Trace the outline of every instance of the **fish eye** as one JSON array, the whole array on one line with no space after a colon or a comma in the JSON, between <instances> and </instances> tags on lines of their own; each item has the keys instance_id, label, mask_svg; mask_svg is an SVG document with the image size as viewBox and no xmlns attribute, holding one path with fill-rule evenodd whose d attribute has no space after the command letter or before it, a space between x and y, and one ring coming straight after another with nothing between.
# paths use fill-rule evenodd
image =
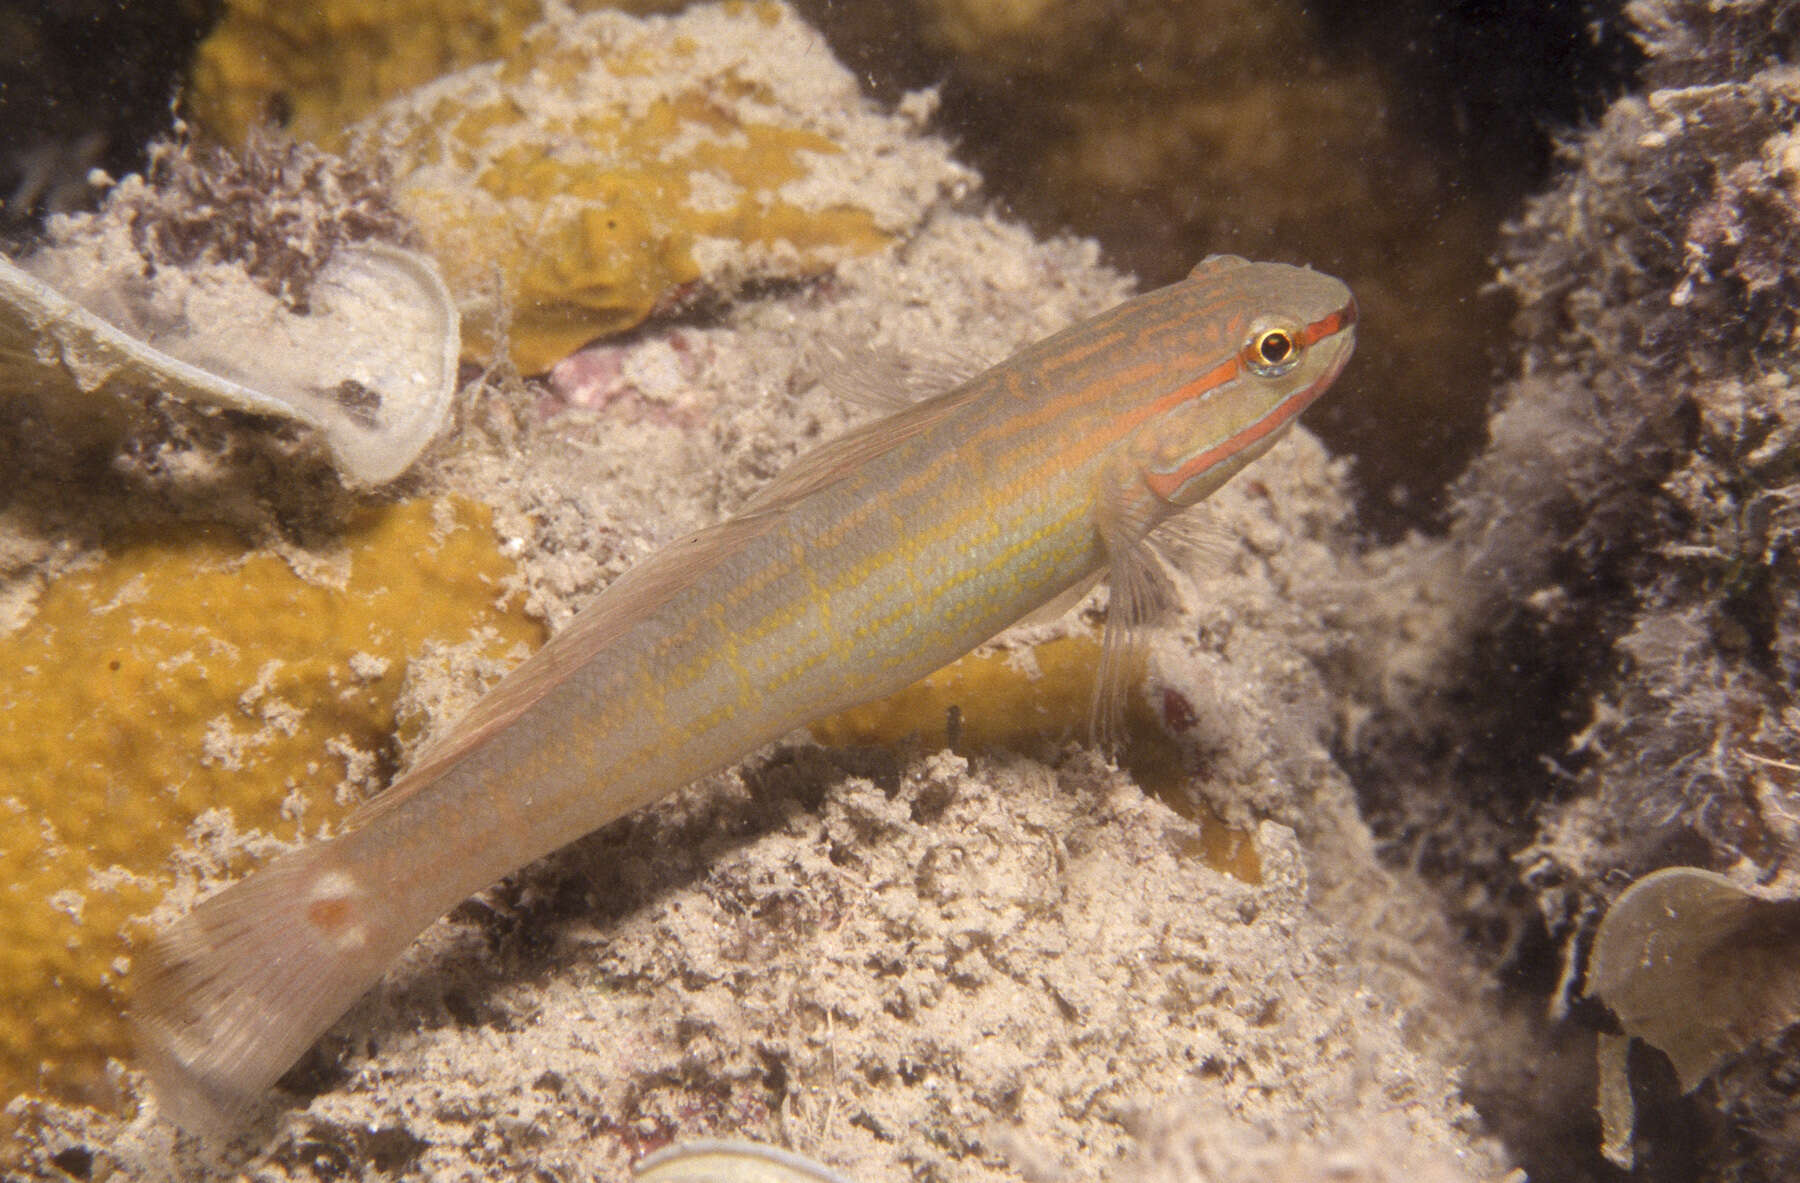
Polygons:
<instances>
[{"instance_id":1,"label":"fish eye","mask_svg":"<svg viewBox=\"0 0 1800 1183\"><path fill-rule=\"evenodd\" d=\"M1242 359L1252 372L1265 377L1275 377L1288 373L1297 363L1302 351L1298 335L1290 329L1278 326L1260 328L1253 332L1241 353Z\"/></svg>"}]
</instances>

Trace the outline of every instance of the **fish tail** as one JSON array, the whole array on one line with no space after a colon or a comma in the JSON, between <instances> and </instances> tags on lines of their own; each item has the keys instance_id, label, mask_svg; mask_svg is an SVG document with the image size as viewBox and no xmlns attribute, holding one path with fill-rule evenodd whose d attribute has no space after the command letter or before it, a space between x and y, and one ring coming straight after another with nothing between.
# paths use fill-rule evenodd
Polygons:
<instances>
[{"instance_id":1,"label":"fish tail","mask_svg":"<svg viewBox=\"0 0 1800 1183\"><path fill-rule=\"evenodd\" d=\"M190 1131L221 1133L240 1127L257 1108L266 1090L377 978L414 932L387 922L380 894L371 892L347 866L337 843L327 842L284 854L261 870L211 896L155 938L130 975L135 987L132 1020L141 1056L162 1111Z\"/></svg>"}]
</instances>

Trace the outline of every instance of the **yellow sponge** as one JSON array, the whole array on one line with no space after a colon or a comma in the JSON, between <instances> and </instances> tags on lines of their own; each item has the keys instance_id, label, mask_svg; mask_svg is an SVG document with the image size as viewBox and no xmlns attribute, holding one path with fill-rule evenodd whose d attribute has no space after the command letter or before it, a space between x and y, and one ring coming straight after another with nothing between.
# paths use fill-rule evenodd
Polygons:
<instances>
[{"instance_id":1,"label":"yellow sponge","mask_svg":"<svg viewBox=\"0 0 1800 1183\"><path fill-rule=\"evenodd\" d=\"M821 40L783 5L711 7L671 19L634 19L610 11L548 21L528 31L507 61L468 68L386 104L358 129L359 144L392 168L398 203L415 221L464 305L465 348L478 355L490 349L507 314L512 360L526 373L541 372L595 336L631 329L657 310L712 291L725 293L750 278L813 274L846 257L872 252L891 240L869 196L893 190L869 183L892 128L868 114L851 77L831 59ZM929 189L932 170L920 167L913 183Z\"/></svg>"},{"instance_id":2,"label":"yellow sponge","mask_svg":"<svg viewBox=\"0 0 1800 1183\"><path fill-rule=\"evenodd\" d=\"M339 142L344 129L390 97L461 67L508 56L517 49L524 30L541 17L543 0L315 0L301 5L287 0L226 0L219 22L196 50L187 98L193 116L208 132L234 145L242 145L253 127L274 123L298 139L331 146ZM639 10L674 6L674 0L639 2L628 6ZM594 0L573 7L594 7Z\"/></svg>"},{"instance_id":3,"label":"yellow sponge","mask_svg":"<svg viewBox=\"0 0 1800 1183\"><path fill-rule=\"evenodd\" d=\"M314 832L352 805L340 784L369 775L389 751L396 701L407 662L429 640L462 641L485 629L495 652L542 643L541 628L504 600L502 585L513 565L499 553L486 508L463 500L419 501L361 511L343 533L340 549L303 578L282 557L247 551L231 533L218 527L177 526L120 539L103 559L54 583L25 625L0 643L0 866L0 1108L22 1092L87 1102L106 1101L103 1070L107 1057L126 1054L121 985L128 976L131 918L152 909L170 884L170 854L202 812L222 809L238 830L259 829L286 838Z\"/></svg>"}]
</instances>

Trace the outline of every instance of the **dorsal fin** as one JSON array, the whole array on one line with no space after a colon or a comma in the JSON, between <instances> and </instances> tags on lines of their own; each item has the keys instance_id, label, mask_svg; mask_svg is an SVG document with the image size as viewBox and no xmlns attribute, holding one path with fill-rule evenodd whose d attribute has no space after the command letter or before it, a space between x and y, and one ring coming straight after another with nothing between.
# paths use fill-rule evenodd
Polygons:
<instances>
[{"instance_id":1,"label":"dorsal fin","mask_svg":"<svg viewBox=\"0 0 1800 1183\"><path fill-rule=\"evenodd\" d=\"M821 384L843 402L889 415L959 387L997 362L998 358L979 356L972 351L938 351L926 357L914 356L898 349L848 345L837 340L820 345Z\"/></svg>"},{"instance_id":2,"label":"dorsal fin","mask_svg":"<svg viewBox=\"0 0 1800 1183\"><path fill-rule=\"evenodd\" d=\"M788 507L797 501L833 483L878 456L927 431L974 400L981 388L972 382L850 431L799 458L742 507L744 513L774 512Z\"/></svg>"}]
</instances>

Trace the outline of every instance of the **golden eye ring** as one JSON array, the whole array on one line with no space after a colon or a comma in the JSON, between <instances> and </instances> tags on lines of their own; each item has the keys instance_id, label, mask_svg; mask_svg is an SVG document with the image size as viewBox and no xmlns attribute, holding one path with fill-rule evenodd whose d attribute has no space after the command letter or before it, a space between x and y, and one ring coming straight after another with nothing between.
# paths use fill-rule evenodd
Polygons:
<instances>
[{"instance_id":1,"label":"golden eye ring","mask_svg":"<svg viewBox=\"0 0 1800 1183\"><path fill-rule=\"evenodd\" d=\"M1241 352L1242 361L1252 372L1264 377L1278 377L1291 371L1297 364L1303 351L1298 334L1286 327L1274 326L1255 330Z\"/></svg>"}]
</instances>

